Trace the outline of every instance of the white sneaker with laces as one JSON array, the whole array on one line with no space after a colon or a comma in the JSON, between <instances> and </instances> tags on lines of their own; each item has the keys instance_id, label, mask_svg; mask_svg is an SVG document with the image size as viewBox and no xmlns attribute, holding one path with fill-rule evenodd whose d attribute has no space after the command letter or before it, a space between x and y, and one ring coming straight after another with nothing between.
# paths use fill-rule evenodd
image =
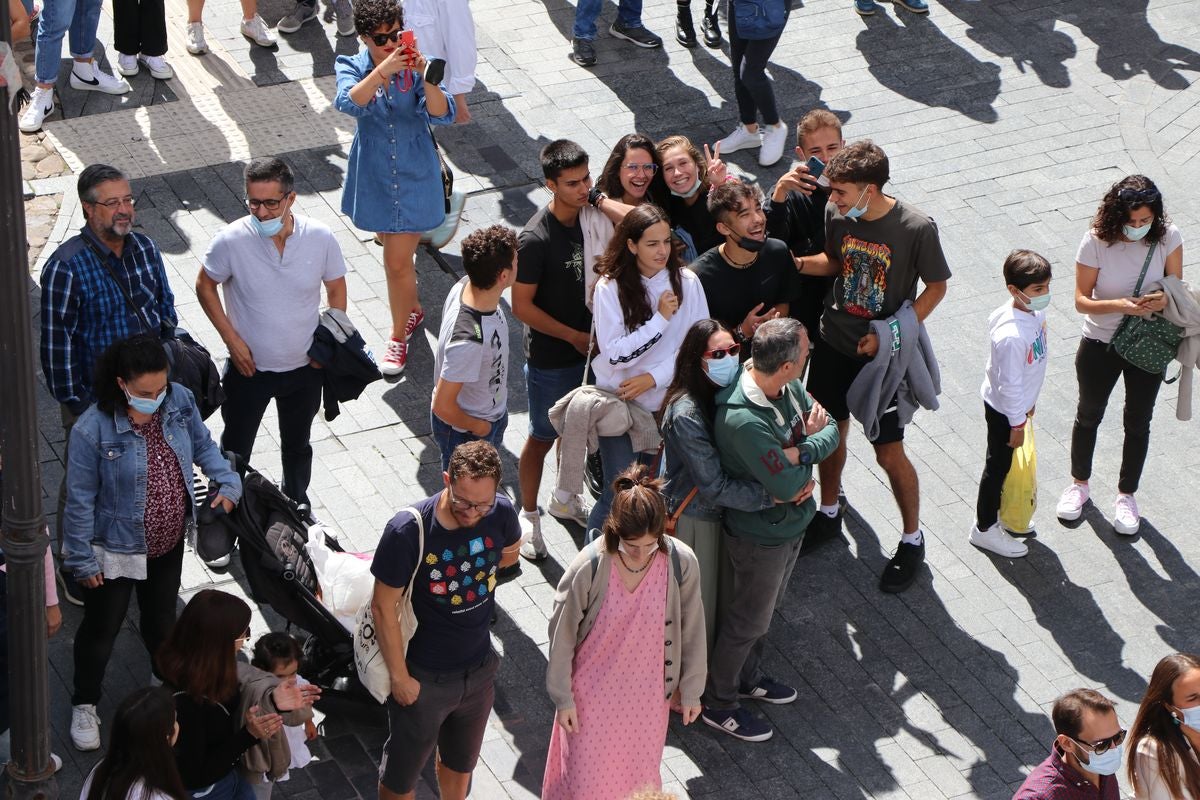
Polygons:
<instances>
[{"instance_id":1,"label":"white sneaker with laces","mask_svg":"<svg viewBox=\"0 0 1200 800\"><path fill-rule=\"evenodd\" d=\"M387 345L386 351L379 368L381 373L385 376L393 376L400 375L405 369L407 358L407 342L394 339L390 339Z\"/></svg>"},{"instance_id":2,"label":"white sneaker with laces","mask_svg":"<svg viewBox=\"0 0 1200 800\"><path fill-rule=\"evenodd\" d=\"M260 46L268 48L277 46L277 39L257 12L251 20L242 19L240 26L240 31L243 36Z\"/></svg>"},{"instance_id":3,"label":"white sneaker with laces","mask_svg":"<svg viewBox=\"0 0 1200 800\"><path fill-rule=\"evenodd\" d=\"M165 61L164 56L154 56L138 55L138 61L146 66L152 77L157 80L171 80L174 76L173 68Z\"/></svg>"},{"instance_id":4,"label":"white sneaker with laces","mask_svg":"<svg viewBox=\"0 0 1200 800\"><path fill-rule=\"evenodd\" d=\"M1134 494L1118 494L1115 507L1113 526L1117 533L1130 536L1137 534L1140 527L1140 515Z\"/></svg>"},{"instance_id":5,"label":"white sneaker with laces","mask_svg":"<svg viewBox=\"0 0 1200 800\"><path fill-rule=\"evenodd\" d=\"M537 509L530 511L522 510L519 514L519 522L522 533L522 542L519 555L531 561L541 561L549 555L540 528L540 515Z\"/></svg>"},{"instance_id":6,"label":"white sneaker with laces","mask_svg":"<svg viewBox=\"0 0 1200 800\"><path fill-rule=\"evenodd\" d=\"M1006 533L998 522L982 532L973 524L969 536L969 542L979 548L990 551L1007 558L1016 558L1025 556L1028 551L1028 546Z\"/></svg>"},{"instance_id":7,"label":"white sneaker with laces","mask_svg":"<svg viewBox=\"0 0 1200 800\"><path fill-rule=\"evenodd\" d=\"M763 141L761 130L750 133L743 124L739 124L734 131L719 141L721 154L734 152L740 150L762 147Z\"/></svg>"},{"instance_id":8,"label":"white sneaker with laces","mask_svg":"<svg viewBox=\"0 0 1200 800\"><path fill-rule=\"evenodd\" d=\"M134 76L138 74L140 68L137 55L120 53L118 56L117 71L124 76Z\"/></svg>"},{"instance_id":9,"label":"white sneaker with laces","mask_svg":"<svg viewBox=\"0 0 1200 800\"><path fill-rule=\"evenodd\" d=\"M556 497L552 497L548 510L551 515L559 519L573 521L581 525L586 525L591 508L581 495L575 494L566 502L560 501Z\"/></svg>"},{"instance_id":10,"label":"white sneaker with laces","mask_svg":"<svg viewBox=\"0 0 1200 800\"><path fill-rule=\"evenodd\" d=\"M773 126L766 126L762 131L762 145L759 157L759 165L764 166L772 166L782 158L788 136L788 126L781 121Z\"/></svg>"},{"instance_id":11,"label":"white sneaker with laces","mask_svg":"<svg viewBox=\"0 0 1200 800\"><path fill-rule=\"evenodd\" d=\"M28 133L36 132L41 129L45 118L53 113L55 105L54 88L35 87L32 93L31 100L20 117L18 123L19 130Z\"/></svg>"},{"instance_id":12,"label":"white sneaker with laces","mask_svg":"<svg viewBox=\"0 0 1200 800\"><path fill-rule=\"evenodd\" d=\"M1056 514L1058 518L1067 521L1073 521L1079 519L1083 507L1090 497L1088 485L1072 482L1061 496L1056 507Z\"/></svg>"},{"instance_id":13,"label":"white sneaker with laces","mask_svg":"<svg viewBox=\"0 0 1200 800\"><path fill-rule=\"evenodd\" d=\"M97 750L101 747L100 730L100 722L95 705L86 704L72 706L72 718L70 728L70 737L77 750L84 751L92 751Z\"/></svg>"},{"instance_id":14,"label":"white sneaker with laces","mask_svg":"<svg viewBox=\"0 0 1200 800\"><path fill-rule=\"evenodd\" d=\"M205 39L203 22L193 22L186 25L186 48L188 52L194 55L201 55L208 52L208 46Z\"/></svg>"},{"instance_id":15,"label":"white sneaker with laces","mask_svg":"<svg viewBox=\"0 0 1200 800\"><path fill-rule=\"evenodd\" d=\"M118 95L129 92L131 88L126 80L109 74L100 69L94 62L86 62L74 61L69 84L74 88L81 91L97 91L109 94Z\"/></svg>"}]
</instances>

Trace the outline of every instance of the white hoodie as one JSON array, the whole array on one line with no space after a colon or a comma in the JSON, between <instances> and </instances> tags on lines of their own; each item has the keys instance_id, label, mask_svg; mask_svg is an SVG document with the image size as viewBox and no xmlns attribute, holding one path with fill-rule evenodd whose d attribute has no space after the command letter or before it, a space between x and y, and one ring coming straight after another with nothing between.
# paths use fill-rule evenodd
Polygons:
<instances>
[{"instance_id":1,"label":"white hoodie","mask_svg":"<svg viewBox=\"0 0 1200 800\"><path fill-rule=\"evenodd\" d=\"M593 309L599 353L592 361L598 387L614 391L624 381L637 375L647 373L654 377L656 384L654 388L638 396L634 402L653 413L659 410L668 387L674 376L676 356L687 332L695 322L709 317L707 300L699 278L685 267L681 272L682 295L679 307L669 321L657 311L658 300L662 293L671 289L669 269L664 269L651 278L641 278L650 305L655 311L651 319L632 331L626 329L616 283L603 276L596 282Z\"/></svg>"}]
</instances>

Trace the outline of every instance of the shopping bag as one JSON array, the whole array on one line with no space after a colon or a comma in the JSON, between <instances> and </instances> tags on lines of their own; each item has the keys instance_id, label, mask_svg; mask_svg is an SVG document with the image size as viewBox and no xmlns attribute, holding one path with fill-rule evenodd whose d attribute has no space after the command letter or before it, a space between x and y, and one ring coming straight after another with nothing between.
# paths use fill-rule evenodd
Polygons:
<instances>
[{"instance_id":1,"label":"shopping bag","mask_svg":"<svg viewBox=\"0 0 1200 800\"><path fill-rule=\"evenodd\" d=\"M305 548L312 562L320 589L320 600L352 634L356 629L356 616L359 609L370 603L374 581L370 571L371 563L353 554L332 550L325 537L333 532L320 525L312 525L308 532L309 539Z\"/></svg>"},{"instance_id":2,"label":"shopping bag","mask_svg":"<svg viewBox=\"0 0 1200 800\"><path fill-rule=\"evenodd\" d=\"M1014 533L1029 533L1033 531L1032 521L1037 505L1037 462L1034 429L1031 418L1026 424L1024 440L1022 446L1014 450L1012 465L1006 479L1002 490L999 519L1004 528Z\"/></svg>"}]
</instances>

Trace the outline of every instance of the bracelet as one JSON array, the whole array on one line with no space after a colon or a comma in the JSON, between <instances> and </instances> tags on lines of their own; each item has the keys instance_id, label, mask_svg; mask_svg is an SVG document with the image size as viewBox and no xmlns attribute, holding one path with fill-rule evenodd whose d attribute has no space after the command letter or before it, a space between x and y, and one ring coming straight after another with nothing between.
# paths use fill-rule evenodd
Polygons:
<instances>
[{"instance_id":1,"label":"bracelet","mask_svg":"<svg viewBox=\"0 0 1200 800\"><path fill-rule=\"evenodd\" d=\"M741 182L738 178L732 175L726 175L725 179L724 179L723 183L736 182Z\"/></svg>"}]
</instances>

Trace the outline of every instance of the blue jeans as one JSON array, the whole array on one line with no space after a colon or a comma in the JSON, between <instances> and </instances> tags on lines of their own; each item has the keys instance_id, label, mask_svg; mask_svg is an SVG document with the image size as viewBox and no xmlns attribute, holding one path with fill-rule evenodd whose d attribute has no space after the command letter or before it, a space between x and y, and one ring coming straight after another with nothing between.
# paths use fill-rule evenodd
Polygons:
<instances>
[{"instance_id":1,"label":"blue jeans","mask_svg":"<svg viewBox=\"0 0 1200 800\"><path fill-rule=\"evenodd\" d=\"M596 21L600 14L603 4L603 0L578 0L576 14L572 34L573 38L591 41L595 39L597 34ZM642 7L642 0L619 0L618 24L624 27L642 27L641 17Z\"/></svg>"},{"instance_id":2,"label":"blue jeans","mask_svg":"<svg viewBox=\"0 0 1200 800\"><path fill-rule=\"evenodd\" d=\"M211 786L188 792L194 800L254 800L255 796L252 787L239 774L235 768L229 772L226 776Z\"/></svg>"},{"instance_id":3,"label":"blue jeans","mask_svg":"<svg viewBox=\"0 0 1200 800\"><path fill-rule=\"evenodd\" d=\"M35 77L38 83L51 84L56 82L60 68L62 38L69 33L70 52L73 57L91 57L95 46L97 31L103 0L46 0L39 19L36 41L35 60Z\"/></svg>"},{"instance_id":4,"label":"blue jeans","mask_svg":"<svg viewBox=\"0 0 1200 800\"><path fill-rule=\"evenodd\" d=\"M529 427L529 436L543 442L554 442L558 437L558 433L550 423L548 415L549 409L572 390L581 385L583 374L583 364L560 368L536 368L527 363L524 367L527 387Z\"/></svg>"},{"instance_id":5,"label":"blue jeans","mask_svg":"<svg viewBox=\"0 0 1200 800\"><path fill-rule=\"evenodd\" d=\"M653 461L655 454L651 452L645 453L634 453L629 435L625 434L615 437L598 436L599 452L602 460L604 488L600 497L591 510L587 523L587 533L588 542L598 534L609 514L613 497L612 484L616 477L633 463L649 464Z\"/></svg>"},{"instance_id":6,"label":"blue jeans","mask_svg":"<svg viewBox=\"0 0 1200 800\"><path fill-rule=\"evenodd\" d=\"M433 439L438 446L441 454L442 472L448 471L450 457L454 449L461 444L482 439L499 448L508 422L508 414L507 409L503 416L493 423L489 434L485 437L479 437L470 432L460 431L446 423L434 414L430 415Z\"/></svg>"}]
</instances>

